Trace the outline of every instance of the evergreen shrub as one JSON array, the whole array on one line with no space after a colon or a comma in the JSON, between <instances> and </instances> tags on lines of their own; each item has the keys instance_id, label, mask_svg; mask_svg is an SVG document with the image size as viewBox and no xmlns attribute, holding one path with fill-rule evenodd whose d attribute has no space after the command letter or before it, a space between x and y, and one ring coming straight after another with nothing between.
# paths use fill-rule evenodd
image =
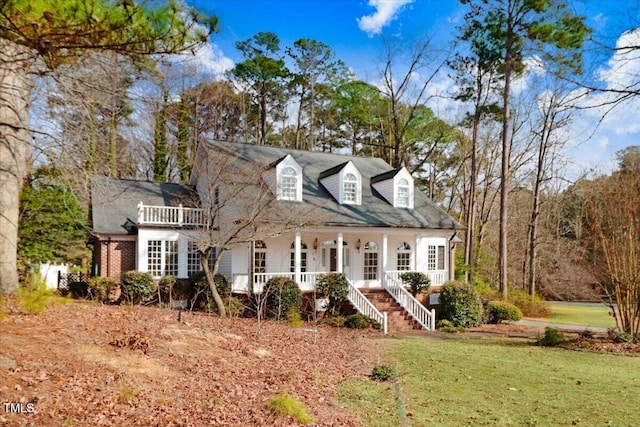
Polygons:
<instances>
[{"instance_id":1,"label":"evergreen shrub","mask_svg":"<svg viewBox=\"0 0 640 427\"><path fill-rule=\"evenodd\" d=\"M421 272L405 272L400 274L400 277L404 284L408 286L411 293L414 297L422 293L428 293L430 289L430 281L429 277L425 274Z\"/></svg>"},{"instance_id":2,"label":"evergreen shrub","mask_svg":"<svg viewBox=\"0 0 640 427\"><path fill-rule=\"evenodd\" d=\"M441 287L439 299L441 308L440 318L451 322L454 327L463 327L465 328L477 326L481 323L483 316L483 306L480 298L473 286L453 281L445 284Z\"/></svg>"},{"instance_id":3,"label":"evergreen shrub","mask_svg":"<svg viewBox=\"0 0 640 427\"><path fill-rule=\"evenodd\" d=\"M122 298L133 304L137 304L148 301L153 293L156 289L156 285L151 274L147 272L130 271L122 274L121 285Z\"/></svg>"},{"instance_id":4,"label":"evergreen shrub","mask_svg":"<svg viewBox=\"0 0 640 427\"><path fill-rule=\"evenodd\" d=\"M324 308L327 314L331 316L335 316L339 314L340 308L348 296L348 283L346 277L341 273L330 273L318 276L316 283L316 287L318 291L323 297L328 299L327 303Z\"/></svg>"},{"instance_id":5,"label":"evergreen shrub","mask_svg":"<svg viewBox=\"0 0 640 427\"><path fill-rule=\"evenodd\" d=\"M494 324L505 322L516 321L521 320L523 316L521 310L513 304L503 301L488 301L487 306L488 322Z\"/></svg>"},{"instance_id":6,"label":"evergreen shrub","mask_svg":"<svg viewBox=\"0 0 640 427\"><path fill-rule=\"evenodd\" d=\"M302 294L299 287L296 282L286 277L274 277L266 283L263 291L266 296L266 311L267 317L278 321L286 319L290 319L291 314L295 312L299 314L302 307Z\"/></svg>"}]
</instances>

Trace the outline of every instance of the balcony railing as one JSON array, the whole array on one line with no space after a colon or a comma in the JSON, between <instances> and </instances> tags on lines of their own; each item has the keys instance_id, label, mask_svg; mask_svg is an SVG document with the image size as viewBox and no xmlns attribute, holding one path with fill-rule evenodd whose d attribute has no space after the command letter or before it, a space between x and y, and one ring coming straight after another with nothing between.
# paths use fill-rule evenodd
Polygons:
<instances>
[{"instance_id":1,"label":"balcony railing","mask_svg":"<svg viewBox=\"0 0 640 427\"><path fill-rule=\"evenodd\" d=\"M446 270L432 270L428 271L421 271L428 276L430 280L430 284L432 287L437 286L441 286L449 280L448 271ZM399 275L409 271L386 271L387 276L398 282L402 282Z\"/></svg>"},{"instance_id":2,"label":"balcony railing","mask_svg":"<svg viewBox=\"0 0 640 427\"><path fill-rule=\"evenodd\" d=\"M199 208L186 208L181 205L176 207L164 206L157 206L145 205L141 202L137 205L138 211L138 224L145 225L178 226L200 226L206 224L204 210Z\"/></svg>"}]
</instances>

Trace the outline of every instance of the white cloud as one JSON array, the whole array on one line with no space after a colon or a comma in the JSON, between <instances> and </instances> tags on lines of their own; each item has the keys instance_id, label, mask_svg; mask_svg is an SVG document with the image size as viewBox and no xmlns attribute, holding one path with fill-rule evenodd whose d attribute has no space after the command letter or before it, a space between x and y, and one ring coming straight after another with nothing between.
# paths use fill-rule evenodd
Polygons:
<instances>
[{"instance_id":1,"label":"white cloud","mask_svg":"<svg viewBox=\"0 0 640 427\"><path fill-rule=\"evenodd\" d=\"M202 45L194 51L178 55L172 55L171 62L179 63L184 67L193 69L199 74L206 74L215 77L220 76L229 70L234 67L234 62L230 59L216 46L210 43Z\"/></svg>"},{"instance_id":2,"label":"white cloud","mask_svg":"<svg viewBox=\"0 0 640 427\"><path fill-rule=\"evenodd\" d=\"M360 29L365 32L370 36L381 33L383 27L385 26L394 19L404 5L414 2L411 0L369 0L369 5L376 8L376 11L372 14L357 19L358 24Z\"/></svg>"}]
</instances>

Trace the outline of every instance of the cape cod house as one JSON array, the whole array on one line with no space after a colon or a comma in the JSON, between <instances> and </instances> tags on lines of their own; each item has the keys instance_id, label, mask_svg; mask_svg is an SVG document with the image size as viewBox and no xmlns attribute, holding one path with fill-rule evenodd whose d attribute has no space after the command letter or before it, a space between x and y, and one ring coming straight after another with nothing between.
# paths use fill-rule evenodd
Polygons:
<instances>
[{"instance_id":1,"label":"cape cod house","mask_svg":"<svg viewBox=\"0 0 640 427\"><path fill-rule=\"evenodd\" d=\"M424 327L433 329L433 311L425 309L401 287L399 276L402 271L419 271L428 274L435 289L454 277L453 251L461 225L437 206L415 186L411 175L405 168L395 169L380 159L217 141L202 143L197 152L190 185L98 178L92 184L92 234L94 243L93 274L119 279L121 272L132 270L147 271L157 278L168 275L184 278L201 269L197 245L204 238L209 238L204 230L214 230L219 235L237 224L265 201L278 208L265 220L257 215L251 238L239 238L221 254L219 272L232 279L234 293L257 292L270 277L287 276L295 280L303 292L313 292L317 275L329 272L343 272L350 282L350 300L358 310L384 323L387 319L365 296L367 289L384 289ZM233 194L236 182L250 183L252 190L242 189ZM213 213L226 197L230 203ZM221 175L231 169L230 177Z\"/></svg>"}]
</instances>

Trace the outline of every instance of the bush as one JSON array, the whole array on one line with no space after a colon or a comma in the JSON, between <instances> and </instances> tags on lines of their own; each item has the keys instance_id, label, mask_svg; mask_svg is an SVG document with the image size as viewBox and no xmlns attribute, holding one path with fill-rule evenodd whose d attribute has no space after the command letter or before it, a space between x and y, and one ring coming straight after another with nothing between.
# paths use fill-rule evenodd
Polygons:
<instances>
[{"instance_id":1,"label":"bush","mask_svg":"<svg viewBox=\"0 0 640 427\"><path fill-rule=\"evenodd\" d=\"M331 316L329 317L324 317L320 319L318 319L318 324L327 325L333 327L344 327L346 321L346 317L342 316Z\"/></svg>"},{"instance_id":2,"label":"bush","mask_svg":"<svg viewBox=\"0 0 640 427\"><path fill-rule=\"evenodd\" d=\"M318 276L316 284L317 290L323 297L328 299L327 304L323 307L330 316L334 316L338 315L341 306L347 298L348 294L348 283L346 277L341 273L331 273Z\"/></svg>"},{"instance_id":3,"label":"bush","mask_svg":"<svg viewBox=\"0 0 640 427\"><path fill-rule=\"evenodd\" d=\"M348 315L343 325L348 328L355 329L365 329L371 327L372 323L370 318L360 313L356 313L358 314Z\"/></svg>"},{"instance_id":4,"label":"bush","mask_svg":"<svg viewBox=\"0 0 640 427\"><path fill-rule=\"evenodd\" d=\"M546 327L544 334L537 334L535 338L536 344L549 347L554 347L564 343L567 341L566 336L556 328Z\"/></svg>"},{"instance_id":5,"label":"bush","mask_svg":"<svg viewBox=\"0 0 640 427\"><path fill-rule=\"evenodd\" d=\"M148 301L153 293L156 289L155 283L151 274L147 272L130 271L122 274L121 287L122 297L131 303L136 304Z\"/></svg>"},{"instance_id":6,"label":"bush","mask_svg":"<svg viewBox=\"0 0 640 427\"><path fill-rule=\"evenodd\" d=\"M47 289L46 284L43 282L28 286L18 288L18 298L21 309L26 313L31 314L38 314L44 312L46 308L50 303L52 298L60 294L55 290Z\"/></svg>"},{"instance_id":7,"label":"bush","mask_svg":"<svg viewBox=\"0 0 640 427\"><path fill-rule=\"evenodd\" d=\"M472 286L463 284L458 282L448 282L441 287L439 300L441 307L441 318L450 321L454 327L463 327L465 328L477 326L481 323L483 315L483 310L482 303L476 291Z\"/></svg>"},{"instance_id":8,"label":"bush","mask_svg":"<svg viewBox=\"0 0 640 427\"><path fill-rule=\"evenodd\" d=\"M532 298L527 291L519 289L511 289L510 287L508 294L507 300L521 310L524 317L545 318L551 316L551 309L542 298L536 295Z\"/></svg>"},{"instance_id":9,"label":"bush","mask_svg":"<svg viewBox=\"0 0 640 427\"><path fill-rule=\"evenodd\" d=\"M221 274L214 274L214 282L219 295L224 298L230 296L232 292L232 285L230 280L225 276ZM192 273L189 277L189 282L192 288L196 289L200 288L209 287L204 271L198 271L200 272Z\"/></svg>"},{"instance_id":10,"label":"bush","mask_svg":"<svg viewBox=\"0 0 640 427\"><path fill-rule=\"evenodd\" d=\"M204 271L200 271L190 275L189 279L189 283L191 290L191 306L207 312L217 312L217 307L214 300L208 283ZM217 273L214 277L214 284L219 295L223 300L231 296L231 281L225 276Z\"/></svg>"},{"instance_id":11,"label":"bush","mask_svg":"<svg viewBox=\"0 0 640 427\"><path fill-rule=\"evenodd\" d=\"M388 381L395 378L395 374L394 370L391 366L387 365L379 365L372 368L371 378L378 381Z\"/></svg>"},{"instance_id":12,"label":"bush","mask_svg":"<svg viewBox=\"0 0 640 427\"><path fill-rule=\"evenodd\" d=\"M487 303L488 319L489 323L495 324L503 322L516 321L521 320L523 316L519 308L512 304L504 301L491 301Z\"/></svg>"},{"instance_id":13,"label":"bush","mask_svg":"<svg viewBox=\"0 0 640 427\"><path fill-rule=\"evenodd\" d=\"M268 411L276 415L292 417L294 419L298 422L305 425L314 422L314 420L309 414L301 402L286 393L283 393L270 398L267 402L265 406Z\"/></svg>"},{"instance_id":14,"label":"bush","mask_svg":"<svg viewBox=\"0 0 640 427\"><path fill-rule=\"evenodd\" d=\"M265 284L264 291L266 298L266 311L267 317L277 321L285 319L289 319L290 314L294 311L300 312L302 305L302 295L299 286L292 280L286 277L274 277Z\"/></svg>"},{"instance_id":15,"label":"bush","mask_svg":"<svg viewBox=\"0 0 640 427\"><path fill-rule=\"evenodd\" d=\"M614 328L610 328L607 332L609 338L616 343L620 343L633 344L634 342L634 338L630 333L622 332Z\"/></svg>"},{"instance_id":16,"label":"bush","mask_svg":"<svg viewBox=\"0 0 640 427\"><path fill-rule=\"evenodd\" d=\"M170 302L173 298L173 294L174 288L177 282L177 277L169 275L161 278L158 283L158 290L159 304L162 305L164 300L168 305Z\"/></svg>"},{"instance_id":17,"label":"bush","mask_svg":"<svg viewBox=\"0 0 640 427\"><path fill-rule=\"evenodd\" d=\"M438 330L438 331L446 333L455 333L462 332L466 331L466 328L459 326L457 327L453 325L450 321L446 320L440 320L437 324L436 326Z\"/></svg>"},{"instance_id":18,"label":"bush","mask_svg":"<svg viewBox=\"0 0 640 427\"><path fill-rule=\"evenodd\" d=\"M242 300L236 297L231 296L223 298L224 306L225 304L226 313L228 317L242 317L244 314L246 308Z\"/></svg>"},{"instance_id":19,"label":"bush","mask_svg":"<svg viewBox=\"0 0 640 427\"><path fill-rule=\"evenodd\" d=\"M414 297L421 293L428 293L430 289L430 281L429 277L425 274L420 272L406 272L399 275L404 284L409 286L409 290Z\"/></svg>"},{"instance_id":20,"label":"bush","mask_svg":"<svg viewBox=\"0 0 640 427\"><path fill-rule=\"evenodd\" d=\"M87 289L87 296L93 300L102 301L108 300L109 289L118 285L115 280L108 277L92 277L88 280Z\"/></svg>"}]
</instances>

